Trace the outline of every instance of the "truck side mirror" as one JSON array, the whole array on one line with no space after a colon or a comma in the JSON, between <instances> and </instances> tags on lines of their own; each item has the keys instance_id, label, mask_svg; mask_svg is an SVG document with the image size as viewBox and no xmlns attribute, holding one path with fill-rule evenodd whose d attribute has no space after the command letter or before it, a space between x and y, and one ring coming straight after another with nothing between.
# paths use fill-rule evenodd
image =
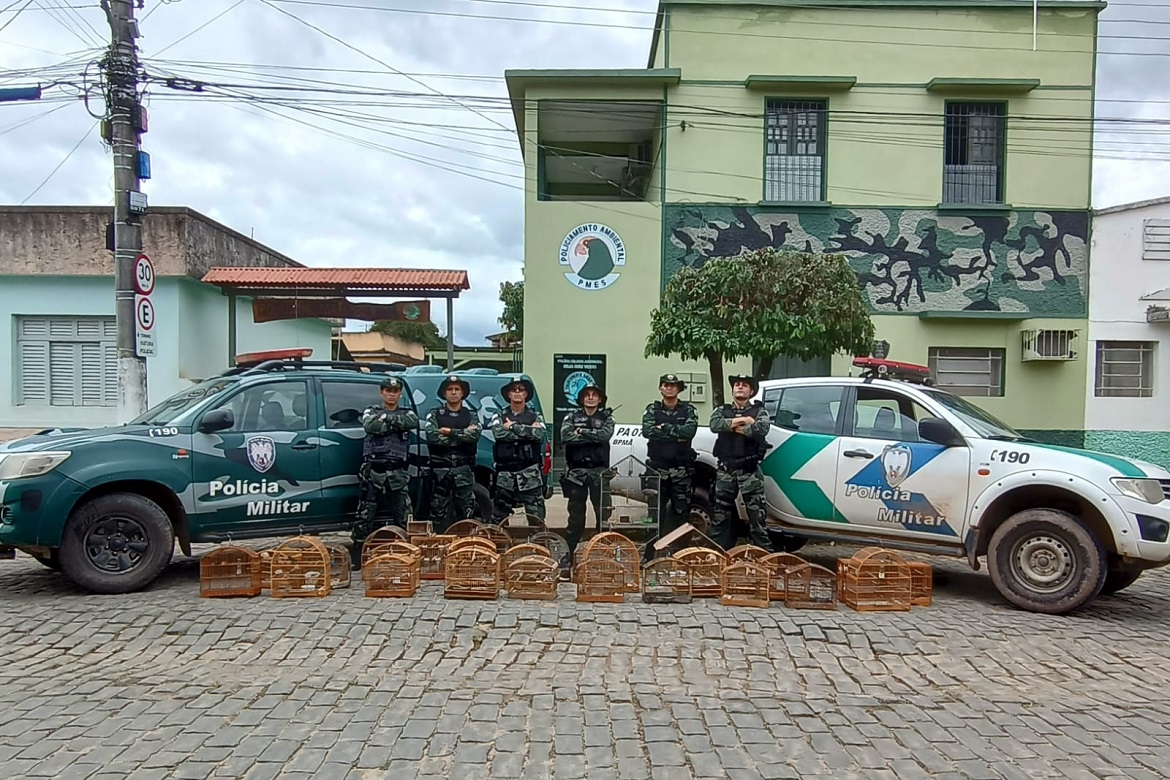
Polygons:
<instances>
[{"instance_id":1,"label":"truck side mirror","mask_svg":"<svg viewBox=\"0 0 1170 780\"><path fill-rule=\"evenodd\" d=\"M201 433L211 433L228 429L234 426L235 421L233 411L229 409L216 409L205 414L200 422L198 429Z\"/></svg>"},{"instance_id":2,"label":"truck side mirror","mask_svg":"<svg viewBox=\"0 0 1170 780\"><path fill-rule=\"evenodd\" d=\"M941 418L929 417L918 421L918 432L921 439L935 443L945 447L962 446L966 443L951 423Z\"/></svg>"}]
</instances>

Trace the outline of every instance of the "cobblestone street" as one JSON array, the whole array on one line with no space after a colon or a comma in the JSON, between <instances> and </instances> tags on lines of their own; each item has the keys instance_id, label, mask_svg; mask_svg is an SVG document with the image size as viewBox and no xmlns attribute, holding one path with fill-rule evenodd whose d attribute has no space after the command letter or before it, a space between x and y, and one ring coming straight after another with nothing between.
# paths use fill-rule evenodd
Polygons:
<instances>
[{"instance_id":1,"label":"cobblestone street","mask_svg":"<svg viewBox=\"0 0 1170 780\"><path fill-rule=\"evenodd\" d=\"M900 778L1162 778L1170 775L1170 667L1167 662L1170 574L1147 575L1126 594L1099 600L1079 616L1049 617L1019 612L1002 602L986 576L940 560L934 606L898 614L727 608L703 599L689 605L578 605L565 584L557 602L446 602L433 581L411 600L368 600L357 585L323 600L200 600L197 562L180 558L151 590L126 596L85 596L58 575L23 556L0 564L0 768L5 778L483 778ZM843 550L818 548L807 556L823 563Z\"/></svg>"}]
</instances>

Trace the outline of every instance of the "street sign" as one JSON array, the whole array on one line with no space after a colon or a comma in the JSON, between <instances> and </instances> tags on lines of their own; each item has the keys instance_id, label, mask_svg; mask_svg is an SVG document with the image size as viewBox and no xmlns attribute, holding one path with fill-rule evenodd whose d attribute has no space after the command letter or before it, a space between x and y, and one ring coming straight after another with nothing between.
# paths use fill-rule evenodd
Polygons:
<instances>
[{"instance_id":1,"label":"street sign","mask_svg":"<svg viewBox=\"0 0 1170 780\"><path fill-rule=\"evenodd\" d=\"M130 191L127 193L129 213L135 215L145 215L148 211L148 199L145 193L137 191Z\"/></svg>"},{"instance_id":2,"label":"street sign","mask_svg":"<svg viewBox=\"0 0 1170 780\"><path fill-rule=\"evenodd\" d=\"M136 257L134 269L134 286L137 294L143 296L148 296L152 293L154 286L154 270L152 262L148 256L144 254L140 254Z\"/></svg>"},{"instance_id":3,"label":"street sign","mask_svg":"<svg viewBox=\"0 0 1170 780\"><path fill-rule=\"evenodd\" d=\"M157 355L154 335L155 311L149 296L135 295L136 353L141 357L148 357Z\"/></svg>"}]
</instances>

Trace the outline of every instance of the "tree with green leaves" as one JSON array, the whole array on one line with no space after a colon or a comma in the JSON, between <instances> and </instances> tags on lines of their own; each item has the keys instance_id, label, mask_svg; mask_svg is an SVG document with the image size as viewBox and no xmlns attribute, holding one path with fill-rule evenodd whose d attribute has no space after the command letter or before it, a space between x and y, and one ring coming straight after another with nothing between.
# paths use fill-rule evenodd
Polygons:
<instances>
[{"instance_id":1,"label":"tree with green leaves","mask_svg":"<svg viewBox=\"0 0 1170 780\"><path fill-rule=\"evenodd\" d=\"M501 282L499 299L504 305L503 312L499 318L499 322L510 336L518 343L522 341L523 335L524 305L524 281L512 282Z\"/></svg>"},{"instance_id":2,"label":"tree with green leaves","mask_svg":"<svg viewBox=\"0 0 1170 780\"><path fill-rule=\"evenodd\" d=\"M386 320L379 320L372 325L371 330L396 338L409 343L418 344L429 350L435 350L446 349L446 341L439 333L437 326L431 322Z\"/></svg>"},{"instance_id":3,"label":"tree with green leaves","mask_svg":"<svg viewBox=\"0 0 1170 780\"><path fill-rule=\"evenodd\" d=\"M699 268L684 268L667 283L659 307L651 313L651 327L645 349L645 357L678 355L687 360L707 359L715 404L724 403L723 363L739 357L754 357L758 375L766 378L776 357L788 356L806 360L842 351L868 356L874 339L874 328L858 279L845 257L763 249L732 258L711 259Z\"/></svg>"}]
</instances>

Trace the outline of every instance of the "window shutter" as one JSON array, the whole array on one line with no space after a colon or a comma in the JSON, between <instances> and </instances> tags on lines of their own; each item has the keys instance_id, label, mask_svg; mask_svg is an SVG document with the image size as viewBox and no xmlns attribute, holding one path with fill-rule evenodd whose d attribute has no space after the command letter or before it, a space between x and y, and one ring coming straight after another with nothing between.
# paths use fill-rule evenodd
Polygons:
<instances>
[{"instance_id":1,"label":"window shutter","mask_svg":"<svg viewBox=\"0 0 1170 780\"><path fill-rule=\"evenodd\" d=\"M103 352L102 359L102 378L103 396L102 405L109 406L116 406L118 401L118 371L117 348L116 344L108 343L102 345Z\"/></svg>"},{"instance_id":2,"label":"window shutter","mask_svg":"<svg viewBox=\"0 0 1170 780\"><path fill-rule=\"evenodd\" d=\"M103 404L105 396L104 381L104 367L105 363L103 346L99 343L79 343L80 353L80 382L81 406L99 406Z\"/></svg>"},{"instance_id":3,"label":"window shutter","mask_svg":"<svg viewBox=\"0 0 1170 780\"><path fill-rule=\"evenodd\" d=\"M76 321L63 319L51 319L49 322L49 332L51 337L72 337L76 335Z\"/></svg>"},{"instance_id":4,"label":"window shutter","mask_svg":"<svg viewBox=\"0 0 1170 780\"><path fill-rule=\"evenodd\" d=\"M47 344L43 342L22 342L19 349L20 369L20 380L17 384L19 403L29 405L48 405L48 383Z\"/></svg>"},{"instance_id":5,"label":"window shutter","mask_svg":"<svg viewBox=\"0 0 1170 780\"><path fill-rule=\"evenodd\" d=\"M76 345L71 343L53 342L49 346L50 401L52 405L72 406L78 405L77 394L79 375L78 359Z\"/></svg>"},{"instance_id":6,"label":"window shutter","mask_svg":"<svg viewBox=\"0 0 1170 780\"><path fill-rule=\"evenodd\" d=\"M21 318L20 323L19 336L22 337L42 338L48 336L48 320L42 319L31 319Z\"/></svg>"}]
</instances>

